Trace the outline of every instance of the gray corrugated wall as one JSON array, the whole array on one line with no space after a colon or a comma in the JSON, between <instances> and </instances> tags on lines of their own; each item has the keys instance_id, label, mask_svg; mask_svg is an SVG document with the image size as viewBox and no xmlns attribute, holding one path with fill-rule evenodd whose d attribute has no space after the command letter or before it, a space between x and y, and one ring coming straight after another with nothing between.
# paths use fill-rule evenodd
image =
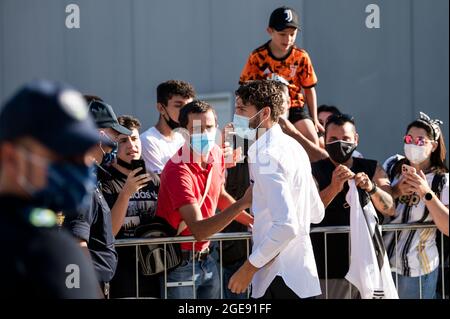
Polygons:
<instances>
[{"instance_id":1,"label":"gray corrugated wall","mask_svg":"<svg viewBox=\"0 0 450 319\"><path fill-rule=\"evenodd\" d=\"M146 128L156 122L155 89L158 83L171 78L183 79L192 82L200 93L234 91L241 70L250 51L267 40L265 29L270 12L279 5L285 4L295 7L300 13L302 30L296 42L310 53L319 79L317 89L319 103L335 104L356 117L361 140L360 150L368 157L381 160L392 153L403 151L401 140L406 125L421 110L445 120L444 130L448 133L449 80L448 17L449 2L445 0L378 0L306 0L300 1L220 0L86 0L72 1L50 0L0 0L0 101L4 100L22 83L34 77L42 77L68 81L84 92L98 94L114 106L118 114L129 113L138 116ZM65 29L65 6L70 3L77 3L81 11L81 29ZM378 4L381 10L381 29L367 29L365 7L371 3Z\"/></svg>"}]
</instances>

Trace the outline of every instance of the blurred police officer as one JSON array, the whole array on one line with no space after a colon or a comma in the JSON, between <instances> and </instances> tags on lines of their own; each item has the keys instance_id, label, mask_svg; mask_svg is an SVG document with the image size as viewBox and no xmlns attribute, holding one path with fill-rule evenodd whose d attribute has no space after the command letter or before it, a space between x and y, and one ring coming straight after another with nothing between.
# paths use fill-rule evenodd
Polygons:
<instances>
[{"instance_id":1,"label":"blurred police officer","mask_svg":"<svg viewBox=\"0 0 450 319\"><path fill-rule=\"evenodd\" d=\"M93 194L90 206L86 209L79 212L78 217L71 214L70 218L65 217L64 226L68 228L79 241L82 247L87 247L90 253L97 275L100 286L106 298L109 298L109 283L114 276L118 261L117 254L114 245L114 239L111 214L110 209L101 192L101 186L97 181L97 186ZM89 111L93 117L100 135L104 139L109 140L109 143L100 142L88 152L88 159L95 164L96 170L95 174L103 173L108 174L104 167L110 165L115 159L117 152L117 144L116 140L118 135L122 134L130 136L132 132L119 124L116 116L111 106L95 98L89 103Z\"/></svg>"},{"instance_id":2,"label":"blurred police officer","mask_svg":"<svg viewBox=\"0 0 450 319\"><path fill-rule=\"evenodd\" d=\"M86 103L80 93L62 84L45 81L35 81L21 88L0 110L0 243L2 247L2 261L0 265L2 276L2 287L0 295L6 295L13 298L33 297L48 298L97 298L101 296L92 265L67 232L57 230L55 211L75 211L87 203L93 185L88 168L84 161L84 154L99 141L99 136L89 115Z\"/></svg>"}]
</instances>

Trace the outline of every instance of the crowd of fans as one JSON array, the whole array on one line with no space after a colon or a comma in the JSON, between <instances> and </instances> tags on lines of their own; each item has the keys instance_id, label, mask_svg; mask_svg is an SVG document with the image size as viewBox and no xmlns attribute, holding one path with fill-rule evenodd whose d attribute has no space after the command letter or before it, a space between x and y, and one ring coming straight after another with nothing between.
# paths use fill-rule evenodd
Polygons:
<instances>
[{"instance_id":1,"label":"crowd of fans","mask_svg":"<svg viewBox=\"0 0 450 319\"><path fill-rule=\"evenodd\" d=\"M220 129L214 106L197 99L194 87L186 81L169 80L156 87L158 119L154 126L142 132L140 120L130 115L116 116L112 107L99 96L81 94L69 86L44 80L28 83L5 103L0 111L0 179L1 241L6 249L6 261L0 268L8 273L6 284L13 295L19 296L25 287L30 294L63 298L134 298L138 284L140 297L185 299L194 298L219 298L222 290L224 298L247 298L247 288L252 281L252 295L256 298L296 298L323 297L326 290L328 298L359 298L358 290L345 279L349 266L349 234L309 234L310 227L350 225L350 208L346 200L350 179L371 198L381 224L434 223L437 227L385 233L384 243L400 298L436 298L442 262L448 264L448 253L439 255L440 232L448 237L448 199L449 177L445 162L446 152L440 121L422 113L411 123L405 123L404 149L387 159L368 159L356 150L360 142L355 119L331 105L317 106L315 86L317 79L309 54L294 45L299 25L297 15L292 8L280 7L271 14L268 29L271 40L252 52L242 72L236 94L234 119L230 124ZM141 238L156 219L164 220L176 236L193 235L197 241L181 244L181 262L165 275L152 273L148 267L149 254L131 247L114 247L115 239ZM207 239L218 232L244 232L253 233L253 246L248 257L246 241L225 241L218 261L217 247ZM78 267L81 278L69 277L68 264ZM222 287L218 262L223 266Z\"/></svg>"}]
</instances>

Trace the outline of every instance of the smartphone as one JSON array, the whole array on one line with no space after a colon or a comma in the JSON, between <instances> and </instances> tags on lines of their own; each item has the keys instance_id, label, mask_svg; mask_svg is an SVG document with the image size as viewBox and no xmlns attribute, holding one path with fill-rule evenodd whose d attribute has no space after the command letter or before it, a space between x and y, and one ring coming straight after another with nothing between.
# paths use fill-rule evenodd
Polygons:
<instances>
[{"instance_id":1,"label":"smartphone","mask_svg":"<svg viewBox=\"0 0 450 319\"><path fill-rule=\"evenodd\" d=\"M406 164L403 164L402 167L402 173L404 174L411 173L409 174L414 174L416 173L416 169L413 167Z\"/></svg>"},{"instance_id":2,"label":"smartphone","mask_svg":"<svg viewBox=\"0 0 450 319\"><path fill-rule=\"evenodd\" d=\"M137 160L131 160L131 164L132 170L134 170L138 168L142 168L141 170L137 172L137 175L141 175L146 174L146 172L145 161L143 159L139 159Z\"/></svg>"},{"instance_id":3,"label":"smartphone","mask_svg":"<svg viewBox=\"0 0 450 319\"><path fill-rule=\"evenodd\" d=\"M228 142L230 147L232 147L234 150L235 148L235 137L236 133L234 131L232 127L229 127L225 128L225 142Z\"/></svg>"}]
</instances>

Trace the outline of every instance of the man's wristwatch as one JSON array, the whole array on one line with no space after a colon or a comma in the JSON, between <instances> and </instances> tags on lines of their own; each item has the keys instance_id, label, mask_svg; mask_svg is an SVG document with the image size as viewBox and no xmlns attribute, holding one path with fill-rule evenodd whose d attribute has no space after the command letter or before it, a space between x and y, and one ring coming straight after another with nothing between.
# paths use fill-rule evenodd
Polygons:
<instances>
[{"instance_id":1,"label":"man's wristwatch","mask_svg":"<svg viewBox=\"0 0 450 319\"><path fill-rule=\"evenodd\" d=\"M429 192L425 194L424 198L427 202L428 201L432 200L433 196L433 193L431 192Z\"/></svg>"},{"instance_id":2,"label":"man's wristwatch","mask_svg":"<svg viewBox=\"0 0 450 319\"><path fill-rule=\"evenodd\" d=\"M372 195L376 193L377 189L377 184L374 182L372 182L373 186L371 190L367 192L369 195Z\"/></svg>"}]
</instances>

